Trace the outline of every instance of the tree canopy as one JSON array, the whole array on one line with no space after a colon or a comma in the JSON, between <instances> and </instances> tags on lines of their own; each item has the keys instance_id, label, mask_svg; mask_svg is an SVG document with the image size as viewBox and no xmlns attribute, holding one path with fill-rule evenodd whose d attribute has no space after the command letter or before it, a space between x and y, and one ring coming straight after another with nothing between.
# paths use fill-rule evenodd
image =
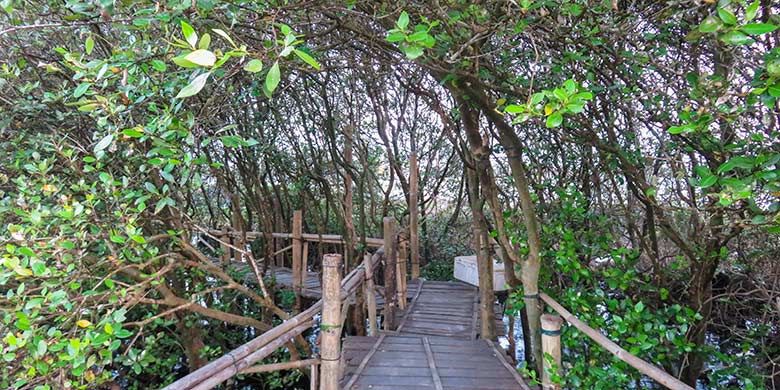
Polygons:
<instances>
[{"instance_id":1,"label":"tree canopy","mask_svg":"<svg viewBox=\"0 0 780 390\"><path fill-rule=\"evenodd\" d=\"M654 1L595 0L437 1L80 1L0 0L0 237L4 244L0 261L0 349L4 363L0 388L160 388L290 317L296 306L263 268L239 268L216 261L222 254L208 231L225 227L269 234L246 245L246 257L270 260L278 249L269 232L289 231L293 210L304 210L304 231L349 236L348 267L360 262L367 237L380 237L385 215L407 222L412 208L419 208L425 278L451 278L451 260L494 238L491 254L503 261L508 284L507 315L524 319L524 374L537 376L540 361L538 292L547 292L583 320L632 352L687 382L711 389L780 387L780 137L780 5L770 0ZM565 328L564 388L642 388L654 385L572 328ZM300 372L244 376L235 381L254 388L296 388ZM279 361L311 353L301 338L268 359ZM410 158L419 158L420 188L416 203L410 191ZM323 245L310 254L318 259L330 248Z\"/></svg>"}]
</instances>

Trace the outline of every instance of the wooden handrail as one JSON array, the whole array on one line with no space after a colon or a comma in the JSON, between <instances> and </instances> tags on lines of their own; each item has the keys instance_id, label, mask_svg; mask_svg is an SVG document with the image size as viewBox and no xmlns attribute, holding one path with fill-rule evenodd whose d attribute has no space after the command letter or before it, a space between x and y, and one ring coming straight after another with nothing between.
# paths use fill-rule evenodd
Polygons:
<instances>
[{"instance_id":1,"label":"wooden handrail","mask_svg":"<svg viewBox=\"0 0 780 390\"><path fill-rule=\"evenodd\" d=\"M615 343L598 331L592 328L576 317L551 297L544 293L540 293L540 298L570 324L582 332L591 339L611 353L619 359L635 368L643 374L648 376L667 388L674 390L692 390L694 389L660 368L633 355Z\"/></svg>"},{"instance_id":2,"label":"wooden handrail","mask_svg":"<svg viewBox=\"0 0 780 390\"><path fill-rule=\"evenodd\" d=\"M325 243L344 244L346 243L342 235L328 234L302 233L301 237L304 241ZM366 243L368 246L377 248L382 246L384 242L382 238L378 238L366 237ZM264 237L265 233L264 232L246 231L246 238L255 239ZM274 232L270 234L274 238L290 239L294 236L292 233ZM225 235L225 231L222 230L210 229L208 233L217 237ZM242 233L235 231L229 231L227 235L236 236Z\"/></svg>"},{"instance_id":3,"label":"wooden handrail","mask_svg":"<svg viewBox=\"0 0 780 390\"><path fill-rule=\"evenodd\" d=\"M241 371L241 374L261 373L285 370L296 369L320 364L320 359L308 359L304 360L300 360L288 362L277 363L261 365L256 365L246 368Z\"/></svg>"},{"instance_id":4,"label":"wooden handrail","mask_svg":"<svg viewBox=\"0 0 780 390\"><path fill-rule=\"evenodd\" d=\"M323 300L321 299L304 311L226 354L164 388L164 390L180 390L211 389L271 354L275 350L294 337L302 333L313 325L313 318L322 311ZM340 297L342 301L350 297L366 278L365 266L361 264L354 269L342 280ZM384 247L380 247L371 257L372 266L375 270L384 254ZM222 235L222 231L217 231Z\"/></svg>"}]
</instances>

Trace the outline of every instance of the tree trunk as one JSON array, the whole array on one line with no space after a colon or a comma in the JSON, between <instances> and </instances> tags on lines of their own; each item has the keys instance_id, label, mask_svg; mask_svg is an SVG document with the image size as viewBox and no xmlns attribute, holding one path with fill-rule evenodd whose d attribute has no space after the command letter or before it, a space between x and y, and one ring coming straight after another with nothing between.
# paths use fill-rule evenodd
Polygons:
<instances>
[{"instance_id":1,"label":"tree trunk","mask_svg":"<svg viewBox=\"0 0 780 390\"><path fill-rule=\"evenodd\" d=\"M477 171L472 168L466 167L466 171L469 199L472 212L472 220L473 232L477 262L479 287L480 305L480 335L483 339L492 340L496 337L495 320L495 314L493 310L493 306L495 298L493 290L492 269L492 260L489 255L487 237L488 237L484 220L484 215L482 211L482 200L479 195L479 181Z\"/></svg>"}]
</instances>

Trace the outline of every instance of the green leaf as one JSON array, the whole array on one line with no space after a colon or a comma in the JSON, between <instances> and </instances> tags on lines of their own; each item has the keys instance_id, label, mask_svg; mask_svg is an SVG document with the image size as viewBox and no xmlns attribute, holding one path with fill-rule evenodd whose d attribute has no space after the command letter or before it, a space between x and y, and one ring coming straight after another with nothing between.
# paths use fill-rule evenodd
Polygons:
<instances>
[{"instance_id":1,"label":"green leaf","mask_svg":"<svg viewBox=\"0 0 780 390\"><path fill-rule=\"evenodd\" d=\"M36 351L38 356L42 356L45 355L48 349L48 346L45 340L40 340L37 345Z\"/></svg>"},{"instance_id":2,"label":"green leaf","mask_svg":"<svg viewBox=\"0 0 780 390\"><path fill-rule=\"evenodd\" d=\"M708 33L715 32L722 26L722 22L717 18L713 16L709 16L704 19L700 25L699 24L698 30L703 33Z\"/></svg>"},{"instance_id":3,"label":"green leaf","mask_svg":"<svg viewBox=\"0 0 780 390\"><path fill-rule=\"evenodd\" d=\"M79 84L75 90L74 89L73 95L76 99L84 95L91 85L90 83L82 83L80 84Z\"/></svg>"},{"instance_id":4,"label":"green leaf","mask_svg":"<svg viewBox=\"0 0 780 390\"><path fill-rule=\"evenodd\" d=\"M173 59L171 60L176 64L184 68L198 68L198 65L186 59L186 55L182 55L171 58Z\"/></svg>"},{"instance_id":5,"label":"green leaf","mask_svg":"<svg viewBox=\"0 0 780 390\"><path fill-rule=\"evenodd\" d=\"M426 40L428 36L428 32L426 31L418 31L406 37L406 40L410 42L418 42Z\"/></svg>"},{"instance_id":6,"label":"green leaf","mask_svg":"<svg viewBox=\"0 0 780 390\"><path fill-rule=\"evenodd\" d=\"M131 129L126 129L122 132L125 136L133 138L139 138L143 136L143 132L135 128L129 128Z\"/></svg>"},{"instance_id":7,"label":"green leaf","mask_svg":"<svg viewBox=\"0 0 780 390\"><path fill-rule=\"evenodd\" d=\"M90 55L92 52L94 48L94 41L92 37L90 36L88 36L85 41L85 51L87 55Z\"/></svg>"},{"instance_id":8,"label":"green leaf","mask_svg":"<svg viewBox=\"0 0 780 390\"><path fill-rule=\"evenodd\" d=\"M405 54L408 59L413 60L421 56L424 52L424 48L414 45L404 45L401 49Z\"/></svg>"},{"instance_id":9,"label":"green leaf","mask_svg":"<svg viewBox=\"0 0 780 390\"><path fill-rule=\"evenodd\" d=\"M190 53L183 58L197 65L205 67L209 67L213 66L216 61L216 56L210 51L202 49L198 49Z\"/></svg>"},{"instance_id":10,"label":"green leaf","mask_svg":"<svg viewBox=\"0 0 780 390\"><path fill-rule=\"evenodd\" d=\"M263 62L257 59L251 59L243 68L244 70L248 72L255 73L260 72L263 68Z\"/></svg>"},{"instance_id":11,"label":"green leaf","mask_svg":"<svg viewBox=\"0 0 780 390\"><path fill-rule=\"evenodd\" d=\"M114 137L113 134L109 134L105 136L94 146L93 152L96 154L102 151L108 147L112 142Z\"/></svg>"},{"instance_id":12,"label":"green leaf","mask_svg":"<svg viewBox=\"0 0 780 390\"><path fill-rule=\"evenodd\" d=\"M200 39L198 43L198 49L208 49L209 46L211 42L211 38L209 33L205 33Z\"/></svg>"},{"instance_id":13,"label":"green leaf","mask_svg":"<svg viewBox=\"0 0 780 390\"><path fill-rule=\"evenodd\" d=\"M193 49L197 43L198 39L197 33L195 33L194 28L183 20L180 22L181 26L182 32L186 40Z\"/></svg>"},{"instance_id":14,"label":"green leaf","mask_svg":"<svg viewBox=\"0 0 780 390\"><path fill-rule=\"evenodd\" d=\"M699 187L703 188L707 188L717 183L718 177L714 175L710 175L710 176L703 177L699 183Z\"/></svg>"},{"instance_id":15,"label":"green leaf","mask_svg":"<svg viewBox=\"0 0 780 390\"><path fill-rule=\"evenodd\" d=\"M164 197L158 201L155 207L154 213L155 215L159 213L164 207L169 205L173 205L174 203L172 199L168 197Z\"/></svg>"},{"instance_id":16,"label":"green leaf","mask_svg":"<svg viewBox=\"0 0 780 390\"><path fill-rule=\"evenodd\" d=\"M407 12L406 11L402 11L397 21L397 27L401 30L405 30L409 23L409 16Z\"/></svg>"},{"instance_id":17,"label":"green leaf","mask_svg":"<svg viewBox=\"0 0 780 390\"><path fill-rule=\"evenodd\" d=\"M160 72L165 72L167 68L166 64L162 61L158 60L152 60L151 63L152 67L156 70Z\"/></svg>"},{"instance_id":18,"label":"green leaf","mask_svg":"<svg viewBox=\"0 0 780 390\"><path fill-rule=\"evenodd\" d=\"M530 103L532 105L536 105L542 102L545 96L543 92L537 92L539 93L534 93L531 98Z\"/></svg>"},{"instance_id":19,"label":"green leaf","mask_svg":"<svg viewBox=\"0 0 780 390\"><path fill-rule=\"evenodd\" d=\"M737 23L737 19L733 12L725 8L721 8L723 7L717 9L718 15L723 22L728 25L734 25Z\"/></svg>"},{"instance_id":20,"label":"green leaf","mask_svg":"<svg viewBox=\"0 0 780 390\"><path fill-rule=\"evenodd\" d=\"M720 38L723 42L733 45L747 45L751 44L755 41L745 34L740 31L734 30L722 35Z\"/></svg>"},{"instance_id":21,"label":"green leaf","mask_svg":"<svg viewBox=\"0 0 780 390\"><path fill-rule=\"evenodd\" d=\"M40 261L34 261L32 262L31 263L31 267L35 276L40 276L44 274L46 270L46 264Z\"/></svg>"},{"instance_id":22,"label":"green leaf","mask_svg":"<svg viewBox=\"0 0 780 390\"><path fill-rule=\"evenodd\" d=\"M546 123L546 127L550 128L554 128L559 126L562 124L563 118L562 114L559 112L554 112L547 118Z\"/></svg>"},{"instance_id":23,"label":"green leaf","mask_svg":"<svg viewBox=\"0 0 780 390\"><path fill-rule=\"evenodd\" d=\"M565 90L568 95L573 95L576 91L577 84L576 83L573 79L569 79L564 82L564 86Z\"/></svg>"},{"instance_id":24,"label":"green leaf","mask_svg":"<svg viewBox=\"0 0 780 390\"><path fill-rule=\"evenodd\" d=\"M775 31L779 27L769 23L751 23L743 26L740 29L744 32L751 35L759 35Z\"/></svg>"},{"instance_id":25,"label":"green leaf","mask_svg":"<svg viewBox=\"0 0 780 390\"><path fill-rule=\"evenodd\" d=\"M386 41L393 43L398 42L404 41L406 39L406 35L402 32L400 31L394 30L390 32L386 38Z\"/></svg>"},{"instance_id":26,"label":"green leaf","mask_svg":"<svg viewBox=\"0 0 780 390\"><path fill-rule=\"evenodd\" d=\"M525 109L523 105L519 105L512 104L505 106L505 112L514 114L519 113L525 112Z\"/></svg>"},{"instance_id":27,"label":"green leaf","mask_svg":"<svg viewBox=\"0 0 780 390\"><path fill-rule=\"evenodd\" d=\"M755 0L746 8L745 15L746 13L745 20L746 22L752 21L756 17L760 4L760 0Z\"/></svg>"},{"instance_id":28,"label":"green leaf","mask_svg":"<svg viewBox=\"0 0 780 390\"><path fill-rule=\"evenodd\" d=\"M675 135L679 134L688 133L695 131L695 126L692 124L684 124L686 125L677 126L673 126L668 129L668 133Z\"/></svg>"},{"instance_id":29,"label":"green leaf","mask_svg":"<svg viewBox=\"0 0 780 390\"><path fill-rule=\"evenodd\" d=\"M230 36L224 31L220 29L212 29L212 33L213 32L219 35L225 39L234 47L236 47L236 45Z\"/></svg>"},{"instance_id":30,"label":"green leaf","mask_svg":"<svg viewBox=\"0 0 780 390\"><path fill-rule=\"evenodd\" d=\"M294 52L299 58L308 64L312 67L317 70L321 70L321 66L319 62L310 55L304 51L295 48Z\"/></svg>"},{"instance_id":31,"label":"green leaf","mask_svg":"<svg viewBox=\"0 0 780 390\"><path fill-rule=\"evenodd\" d=\"M717 171L720 174L726 173L738 168L746 170L752 170L754 166L754 159L748 157L742 156L735 156L730 159L724 163L720 165Z\"/></svg>"},{"instance_id":32,"label":"green leaf","mask_svg":"<svg viewBox=\"0 0 780 390\"><path fill-rule=\"evenodd\" d=\"M273 93L277 87L279 83L281 78L279 65L277 60L273 65L269 71L266 76L265 85L269 93Z\"/></svg>"},{"instance_id":33,"label":"green leaf","mask_svg":"<svg viewBox=\"0 0 780 390\"><path fill-rule=\"evenodd\" d=\"M177 94L176 98L184 98L192 96L196 94L204 87L207 80L211 73L212 72L207 72L198 76L194 79Z\"/></svg>"}]
</instances>

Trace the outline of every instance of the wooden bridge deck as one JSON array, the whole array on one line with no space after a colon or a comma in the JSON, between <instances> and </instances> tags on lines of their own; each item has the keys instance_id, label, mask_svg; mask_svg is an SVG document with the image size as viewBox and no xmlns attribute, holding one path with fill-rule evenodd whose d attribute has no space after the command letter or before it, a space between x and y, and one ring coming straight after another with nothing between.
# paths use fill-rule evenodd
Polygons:
<instances>
[{"instance_id":1,"label":"wooden bridge deck","mask_svg":"<svg viewBox=\"0 0 780 390\"><path fill-rule=\"evenodd\" d=\"M377 337L347 337L344 342L343 353L345 367L342 389L389 389L477 389L530 389L507 359L505 352L493 341L476 338L479 332L478 295L476 288L460 282L430 282L424 281L412 287L410 282L409 290L415 294L401 321L397 331L383 333Z\"/></svg>"},{"instance_id":2,"label":"wooden bridge deck","mask_svg":"<svg viewBox=\"0 0 780 390\"><path fill-rule=\"evenodd\" d=\"M399 327L405 329L405 333L462 337L470 339L479 333L478 308L478 291L476 287L462 282L452 282L424 281L424 288L419 294L420 280L410 280L407 284L407 299L410 301L407 310L400 310L401 321ZM313 299L320 299L322 294L320 277L319 273L308 272L306 276L302 296ZM292 288L292 271L286 267L271 267L268 273L274 276L277 283L286 288ZM495 306L497 335L505 336L505 328L502 320L503 316L501 307ZM383 287L379 286L375 294L377 305L377 309L381 311L384 305ZM432 323L436 328L431 328Z\"/></svg>"}]
</instances>

